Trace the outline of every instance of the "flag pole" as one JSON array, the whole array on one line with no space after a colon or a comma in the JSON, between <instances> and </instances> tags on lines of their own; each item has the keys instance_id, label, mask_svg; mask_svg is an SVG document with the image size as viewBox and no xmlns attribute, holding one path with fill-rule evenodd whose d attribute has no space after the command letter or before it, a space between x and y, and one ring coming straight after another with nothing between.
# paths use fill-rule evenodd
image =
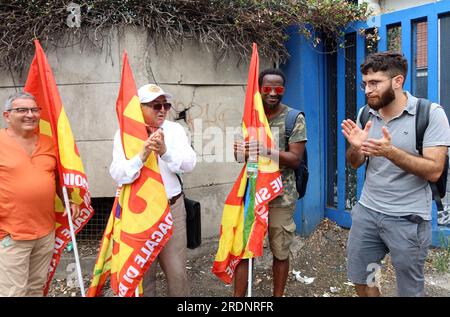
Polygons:
<instances>
[{"instance_id":1,"label":"flag pole","mask_svg":"<svg viewBox=\"0 0 450 317\"><path fill-rule=\"evenodd\" d=\"M247 167L248 182L249 182L248 190L247 194L248 200L253 202L248 205L251 205L253 210L255 210L255 195L256 183L258 172L258 159L256 155L250 151ZM247 296L252 298L252 270L253 266L252 263L253 258L249 258L248 263L248 284L247 288L248 292Z\"/></svg>"},{"instance_id":2,"label":"flag pole","mask_svg":"<svg viewBox=\"0 0 450 317\"><path fill-rule=\"evenodd\" d=\"M66 186L62 187L64 199L66 211L67 213L70 230L71 237L76 264L77 273L79 285L81 292L82 297L85 297L85 291L84 286L81 269L77 246L73 224L71 210L70 208L68 195Z\"/></svg>"},{"instance_id":3,"label":"flag pole","mask_svg":"<svg viewBox=\"0 0 450 317\"><path fill-rule=\"evenodd\" d=\"M252 297L252 263L253 258L250 258L248 261L248 290L247 297Z\"/></svg>"}]
</instances>

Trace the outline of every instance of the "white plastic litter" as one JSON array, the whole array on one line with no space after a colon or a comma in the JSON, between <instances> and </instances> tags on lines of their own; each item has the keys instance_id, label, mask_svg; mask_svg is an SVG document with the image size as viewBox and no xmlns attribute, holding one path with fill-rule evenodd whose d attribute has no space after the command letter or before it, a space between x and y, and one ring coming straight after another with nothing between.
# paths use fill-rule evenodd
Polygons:
<instances>
[{"instance_id":1,"label":"white plastic litter","mask_svg":"<svg viewBox=\"0 0 450 317\"><path fill-rule=\"evenodd\" d=\"M355 285L351 282L346 282L342 284L349 286L353 286Z\"/></svg>"},{"instance_id":2,"label":"white plastic litter","mask_svg":"<svg viewBox=\"0 0 450 317\"><path fill-rule=\"evenodd\" d=\"M336 287L330 287L331 294L332 293L338 293L340 290L340 288Z\"/></svg>"},{"instance_id":3,"label":"white plastic litter","mask_svg":"<svg viewBox=\"0 0 450 317\"><path fill-rule=\"evenodd\" d=\"M300 271L293 270L292 272L294 275L297 281L301 282L307 285L313 283L315 279L315 277L312 277L302 276Z\"/></svg>"}]
</instances>

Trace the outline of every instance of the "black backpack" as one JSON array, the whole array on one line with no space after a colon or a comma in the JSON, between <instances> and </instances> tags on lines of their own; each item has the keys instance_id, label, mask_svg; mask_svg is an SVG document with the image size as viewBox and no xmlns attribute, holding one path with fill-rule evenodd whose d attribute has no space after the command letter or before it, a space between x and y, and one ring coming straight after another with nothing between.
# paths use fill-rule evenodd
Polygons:
<instances>
[{"instance_id":1,"label":"black backpack","mask_svg":"<svg viewBox=\"0 0 450 317\"><path fill-rule=\"evenodd\" d=\"M421 156L422 155L423 147L423 140L425 131L428 126L429 122L429 118L430 110L432 102L426 99L420 98L416 106L416 148ZM441 200L446 194L447 179L449 164L449 158L447 153L443 171L440 177L435 183L429 182L430 186L432 190L434 199L436 203L438 210L443 211L443 206ZM363 109L361 113L360 119L361 125L363 129L369 120L369 107L367 104Z\"/></svg>"},{"instance_id":2,"label":"black backpack","mask_svg":"<svg viewBox=\"0 0 450 317\"><path fill-rule=\"evenodd\" d=\"M294 169L296 181L296 189L299 195L298 200L304 197L306 191L309 175L307 157L307 151L305 146L303 157L298 168L295 171ZM286 145L286 151L288 148L288 142L289 138L292 134L298 115L301 114L304 116L304 113L300 111L295 109L290 109L286 117L285 123Z\"/></svg>"}]
</instances>

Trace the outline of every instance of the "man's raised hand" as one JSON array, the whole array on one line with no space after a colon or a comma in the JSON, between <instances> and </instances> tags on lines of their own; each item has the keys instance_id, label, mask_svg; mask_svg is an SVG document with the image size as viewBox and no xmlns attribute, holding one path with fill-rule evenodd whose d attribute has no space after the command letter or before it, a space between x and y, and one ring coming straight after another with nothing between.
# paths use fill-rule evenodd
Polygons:
<instances>
[{"instance_id":1,"label":"man's raised hand","mask_svg":"<svg viewBox=\"0 0 450 317\"><path fill-rule=\"evenodd\" d=\"M356 149L360 150L362 143L366 141L368 137L369 130L372 124L371 120L367 122L364 129L362 129L354 122L350 119L346 119L341 123L342 132L344 136L350 144L352 146Z\"/></svg>"}]
</instances>

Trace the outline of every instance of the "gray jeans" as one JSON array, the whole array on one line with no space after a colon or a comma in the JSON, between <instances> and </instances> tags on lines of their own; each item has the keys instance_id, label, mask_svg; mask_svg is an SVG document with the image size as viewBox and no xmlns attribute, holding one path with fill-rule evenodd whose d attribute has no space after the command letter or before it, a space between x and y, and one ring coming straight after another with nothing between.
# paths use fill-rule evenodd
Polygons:
<instances>
[{"instance_id":1,"label":"gray jeans","mask_svg":"<svg viewBox=\"0 0 450 317\"><path fill-rule=\"evenodd\" d=\"M358 203L352 208L352 224L347 243L348 277L354 284L365 284L376 287L375 272L380 267L381 261L387 253L390 253L397 279L397 291L399 296L424 296L424 265L431 242L431 221L424 221L419 224L410 221L401 217L390 216L371 210Z\"/></svg>"},{"instance_id":2,"label":"gray jeans","mask_svg":"<svg viewBox=\"0 0 450 317\"><path fill-rule=\"evenodd\" d=\"M174 204L169 207L174 221L173 232L172 236L144 275L143 280L143 296L148 297L152 297L156 296L156 276L158 261L166 277L168 288L168 296L175 297L184 297L189 296L189 291L186 268L187 247L186 224L186 212L184 202L184 196L180 196Z\"/></svg>"}]
</instances>

